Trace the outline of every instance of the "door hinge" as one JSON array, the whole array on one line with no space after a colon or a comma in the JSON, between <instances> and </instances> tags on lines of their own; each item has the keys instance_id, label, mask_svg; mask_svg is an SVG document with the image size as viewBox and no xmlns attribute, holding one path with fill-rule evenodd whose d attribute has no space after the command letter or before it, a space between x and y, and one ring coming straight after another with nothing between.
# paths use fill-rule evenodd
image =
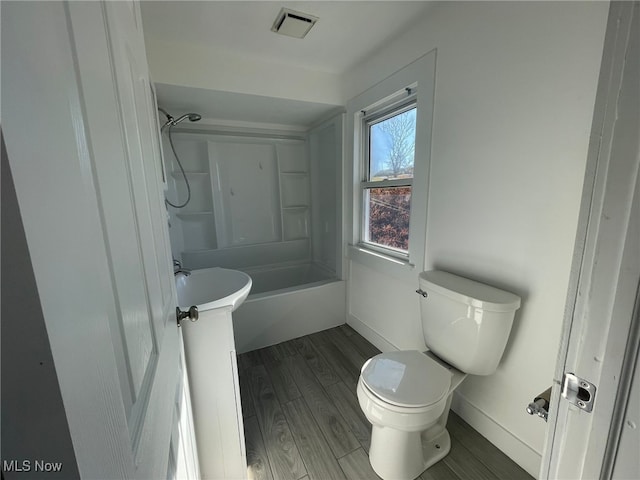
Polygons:
<instances>
[{"instance_id":1,"label":"door hinge","mask_svg":"<svg viewBox=\"0 0 640 480\"><path fill-rule=\"evenodd\" d=\"M596 391L596 386L572 373L565 373L563 378L561 395L568 401L586 412L592 412Z\"/></svg>"}]
</instances>

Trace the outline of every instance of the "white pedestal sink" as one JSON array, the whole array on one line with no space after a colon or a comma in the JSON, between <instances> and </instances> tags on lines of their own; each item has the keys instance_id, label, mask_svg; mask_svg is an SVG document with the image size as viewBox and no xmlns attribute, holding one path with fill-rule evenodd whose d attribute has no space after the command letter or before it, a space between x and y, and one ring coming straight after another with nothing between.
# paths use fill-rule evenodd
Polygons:
<instances>
[{"instance_id":1,"label":"white pedestal sink","mask_svg":"<svg viewBox=\"0 0 640 480\"><path fill-rule=\"evenodd\" d=\"M185 310L195 304L199 310L199 320L195 322L183 321L181 325L185 347L185 354L192 401L197 447L199 454L200 471L203 478L247 479L246 455L232 319L231 313L238 308L248 295L252 284L251 278L243 272L221 268L193 270L189 276L179 274L175 281L180 309Z\"/></svg>"},{"instance_id":2,"label":"white pedestal sink","mask_svg":"<svg viewBox=\"0 0 640 480\"><path fill-rule=\"evenodd\" d=\"M176 285L179 308L186 309L193 305L197 305L200 312L225 307L231 307L231 311L235 311L247 297L252 285L252 280L245 272L216 267L204 269L194 270L187 276L180 274L176 277Z\"/></svg>"}]
</instances>

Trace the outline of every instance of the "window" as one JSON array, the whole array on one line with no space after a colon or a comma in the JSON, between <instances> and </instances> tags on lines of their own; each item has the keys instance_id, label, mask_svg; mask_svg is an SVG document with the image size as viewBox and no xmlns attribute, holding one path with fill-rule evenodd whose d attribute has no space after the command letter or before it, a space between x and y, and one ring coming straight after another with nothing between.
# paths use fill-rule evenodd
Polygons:
<instances>
[{"instance_id":1,"label":"window","mask_svg":"<svg viewBox=\"0 0 640 480\"><path fill-rule=\"evenodd\" d=\"M433 50L353 97L347 104L347 130L354 133L347 136L347 152L352 152L352 174L349 178L349 200L352 214L346 218L350 229L348 254L350 261L364 265L380 273L411 282L416 282L416 273L425 268L429 173L435 80L436 51Z\"/></svg>"},{"instance_id":2,"label":"window","mask_svg":"<svg viewBox=\"0 0 640 480\"><path fill-rule=\"evenodd\" d=\"M409 234L413 178L414 176L417 108L415 94L410 92L402 101L371 112L365 112L362 118L364 179L361 183L362 193L362 227L361 242L369 248L380 249L385 253L400 257L407 257L409 252Z\"/></svg>"}]
</instances>

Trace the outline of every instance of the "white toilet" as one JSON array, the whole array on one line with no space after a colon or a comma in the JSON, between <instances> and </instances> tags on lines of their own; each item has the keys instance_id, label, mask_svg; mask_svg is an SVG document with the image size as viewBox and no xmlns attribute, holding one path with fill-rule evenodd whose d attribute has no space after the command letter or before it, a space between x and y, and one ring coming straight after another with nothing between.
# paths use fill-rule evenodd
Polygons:
<instances>
[{"instance_id":1,"label":"white toilet","mask_svg":"<svg viewBox=\"0 0 640 480\"><path fill-rule=\"evenodd\" d=\"M453 392L468 374L488 375L494 372L504 351L512 325L515 312L520 306L520 298L512 293L442 271L430 271L419 274L420 307L424 339L430 351L423 353L416 351L399 351L380 354L368 360L363 366L357 387L359 403L366 417L372 425L372 435L369 456L372 467L379 476L386 480L413 479L448 453L450 449L450 440L446 425Z\"/></svg>"}]
</instances>

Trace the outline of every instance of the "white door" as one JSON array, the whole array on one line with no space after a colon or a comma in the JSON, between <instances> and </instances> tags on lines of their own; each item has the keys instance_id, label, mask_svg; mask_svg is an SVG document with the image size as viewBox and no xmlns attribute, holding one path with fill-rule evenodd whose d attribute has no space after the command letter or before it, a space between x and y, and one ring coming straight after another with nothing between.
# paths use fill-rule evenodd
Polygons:
<instances>
[{"instance_id":1,"label":"white door","mask_svg":"<svg viewBox=\"0 0 640 480\"><path fill-rule=\"evenodd\" d=\"M559 354L552 398L547 441L542 463L541 478L640 478L639 441L640 413L637 409L638 370L634 371L640 341L639 294L640 264L640 2L612 2L601 71L573 268L572 281L566 309L564 333ZM564 372L572 373L596 386L595 395L590 387L582 392L579 400L586 406L593 397L593 410L589 412L560 398L560 387Z\"/></svg>"},{"instance_id":2,"label":"white door","mask_svg":"<svg viewBox=\"0 0 640 480\"><path fill-rule=\"evenodd\" d=\"M131 2L2 2L2 100L3 128L17 195L78 467L82 478L166 478L173 475L176 462L170 439L178 421L177 406L183 397L180 373L180 341L175 319L176 298L161 183L161 163L138 4Z\"/></svg>"}]
</instances>

